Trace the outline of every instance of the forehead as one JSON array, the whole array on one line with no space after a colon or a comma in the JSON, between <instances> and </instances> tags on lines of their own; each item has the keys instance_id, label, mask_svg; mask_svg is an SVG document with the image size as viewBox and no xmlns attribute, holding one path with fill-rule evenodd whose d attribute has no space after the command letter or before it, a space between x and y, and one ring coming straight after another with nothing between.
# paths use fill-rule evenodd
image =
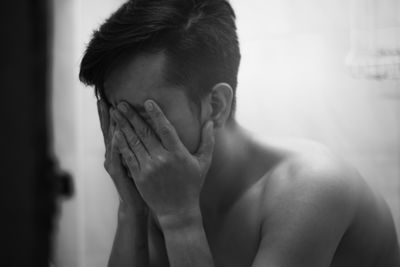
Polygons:
<instances>
[{"instance_id":1,"label":"forehead","mask_svg":"<svg viewBox=\"0 0 400 267\"><path fill-rule=\"evenodd\" d=\"M127 59L113 69L104 82L104 92L108 102L114 106L121 101L126 101L136 107L141 107L146 99L153 99L161 105L171 101L175 98L175 101L183 96L183 90L176 88L166 87L163 76L163 67L164 69L166 59L164 53L155 53L153 54L141 54Z\"/></svg>"}]
</instances>

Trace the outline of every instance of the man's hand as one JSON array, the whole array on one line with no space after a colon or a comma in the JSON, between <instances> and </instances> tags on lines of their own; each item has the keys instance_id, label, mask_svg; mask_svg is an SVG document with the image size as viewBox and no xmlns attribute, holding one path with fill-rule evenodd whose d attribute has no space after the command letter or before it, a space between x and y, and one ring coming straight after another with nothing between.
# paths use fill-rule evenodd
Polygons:
<instances>
[{"instance_id":1,"label":"man's hand","mask_svg":"<svg viewBox=\"0 0 400 267\"><path fill-rule=\"evenodd\" d=\"M130 178L121 161L121 156L116 143L116 122L110 119L110 110L107 105L103 100L98 100L98 109L106 150L104 166L114 182L120 197L120 205L118 213L118 225L108 265L109 267L120 266L148 266L147 229L146 223L147 221L147 207L137 190L131 177Z\"/></svg>"},{"instance_id":2,"label":"man's hand","mask_svg":"<svg viewBox=\"0 0 400 267\"><path fill-rule=\"evenodd\" d=\"M202 131L201 143L197 152L193 156L181 142L174 128L165 116L160 108L154 101L148 100L145 105L146 110L151 120L151 124L154 130L126 103L120 103L117 110L112 111L112 116L116 121L121 132L116 132L117 144L139 191L145 201L159 219L166 218L184 218L194 212L199 211L199 199L202 186L210 165L214 145L213 126L211 120L205 124Z\"/></svg>"},{"instance_id":3,"label":"man's hand","mask_svg":"<svg viewBox=\"0 0 400 267\"><path fill-rule=\"evenodd\" d=\"M127 171L123 165L121 155L118 149L116 135L116 123L110 116L111 110L103 100L98 100L98 110L102 132L106 149L104 166L111 177L115 185L120 197L121 204L126 211L133 212L143 212L146 206L143 200L140 196L132 179L128 175Z\"/></svg>"}]
</instances>

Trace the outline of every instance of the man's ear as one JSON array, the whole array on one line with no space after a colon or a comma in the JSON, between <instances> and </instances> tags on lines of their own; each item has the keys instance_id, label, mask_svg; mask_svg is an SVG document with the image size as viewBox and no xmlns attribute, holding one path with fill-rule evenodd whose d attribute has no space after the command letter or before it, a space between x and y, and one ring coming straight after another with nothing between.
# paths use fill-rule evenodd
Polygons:
<instances>
[{"instance_id":1,"label":"man's ear","mask_svg":"<svg viewBox=\"0 0 400 267\"><path fill-rule=\"evenodd\" d=\"M214 122L214 127L218 128L219 127L223 126L228 119L231 112L233 97L233 89L229 84L225 83L217 83L213 88L210 94L211 114L210 116L212 121Z\"/></svg>"}]
</instances>

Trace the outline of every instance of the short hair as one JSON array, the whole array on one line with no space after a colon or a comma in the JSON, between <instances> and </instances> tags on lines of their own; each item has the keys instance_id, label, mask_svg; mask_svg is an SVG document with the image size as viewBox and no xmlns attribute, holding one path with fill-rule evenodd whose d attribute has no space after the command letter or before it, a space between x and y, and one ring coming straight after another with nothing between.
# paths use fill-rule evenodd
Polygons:
<instances>
[{"instance_id":1,"label":"short hair","mask_svg":"<svg viewBox=\"0 0 400 267\"><path fill-rule=\"evenodd\" d=\"M79 77L81 81L87 85L95 87L96 98L104 98L104 81L114 66L127 56L145 53L163 52L166 57L166 66L163 71L163 77L166 84L184 87L188 97L197 103L209 92L216 83L227 82L233 88L232 118L236 104L236 97L237 77L240 61L239 43L236 31L236 16L228 0L131 0L125 3L104 22L94 33L87 47L81 62Z\"/></svg>"}]
</instances>

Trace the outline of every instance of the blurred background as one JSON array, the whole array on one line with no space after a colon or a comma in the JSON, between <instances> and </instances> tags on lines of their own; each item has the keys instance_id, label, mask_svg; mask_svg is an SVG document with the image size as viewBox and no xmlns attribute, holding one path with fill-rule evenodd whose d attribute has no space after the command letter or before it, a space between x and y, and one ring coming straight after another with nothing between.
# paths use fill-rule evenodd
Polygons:
<instances>
[{"instance_id":1,"label":"blurred background","mask_svg":"<svg viewBox=\"0 0 400 267\"><path fill-rule=\"evenodd\" d=\"M278 137L308 138L323 143L358 168L372 188L381 194L389 204L396 224L398 235L400 231L400 0L230 0L236 12L242 56L237 95L237 121L262 140ZM62 169L71 175L74 186L74 196L68 200L49 196L53 201L48 206L45 198L28 205L23 201L31 199L34 185L17 179L8 182L6 189L18 188L18 195L8 192L5 203L13 203L13 208L5 209L7 218L16 218L23 223L1 228L12 241L19 234L7 229L23 229L20 235L37 246L41 234L53 232L55 237L43 243L43 248L47 249L46 244L52 244L52 255L42 254L43 258L49 257L56 267L91 267L106 266L115 232L118 197L111 180L103 169L104 148L93 89L84 87L78 80L79 63L92 32L124 1L120 0L48 0L48 7L44 6L45 1L30 1L16 0L2 8L2 25L10 26L8 44L19 43L13 50L2 50L5 56L2 63L18 59L12 70L8 65L2 65L2 74L9 77L11 99L3 97L2 114L17 114L25 124L5 119L3 134L16 142L2 145L13 152L8 169L1 174L24 175L29 183L32 168L41 183L59 193L66 195L72 193ZM30 225L42 225L40 209L32 216L32 209L31 205L46 206L46 226L40 231ZM34 160L44 162L36 169L22 161L18 150ZM15 102L20 100L35 112L17 113ZM43 126L48 121L48 131L33 132L34 139L26 139L23 134ZM34 86L24 77L10 75L11 71L21 74L29 66L29 78L35 81ZM26 154L25 149L29 144L39 154ZM22 46L37 38L41 39L21 51ZM49 177L57 177L61 185L53 185ZM11 248L19 249L22 242L13 241ZM46 154L53 155L58 161L48 161ZM51 226L50 215L56 216L55 225ZM27 18L25 27L16 27L24 22L21 17ZM53 171L48 175L45 170L49 164ZM23 253L14 257L23 262ZM36 189L35 194L42 196L44 192ZM33 216L37 221L22 221ZM47 102L37 100L42 96L44 100L47 92ZM58 204L61 212L55 213ZM26 211L16 214L13 210ZM9 12L11 6L17 12Z\"/></svg>"}]
</instances>

